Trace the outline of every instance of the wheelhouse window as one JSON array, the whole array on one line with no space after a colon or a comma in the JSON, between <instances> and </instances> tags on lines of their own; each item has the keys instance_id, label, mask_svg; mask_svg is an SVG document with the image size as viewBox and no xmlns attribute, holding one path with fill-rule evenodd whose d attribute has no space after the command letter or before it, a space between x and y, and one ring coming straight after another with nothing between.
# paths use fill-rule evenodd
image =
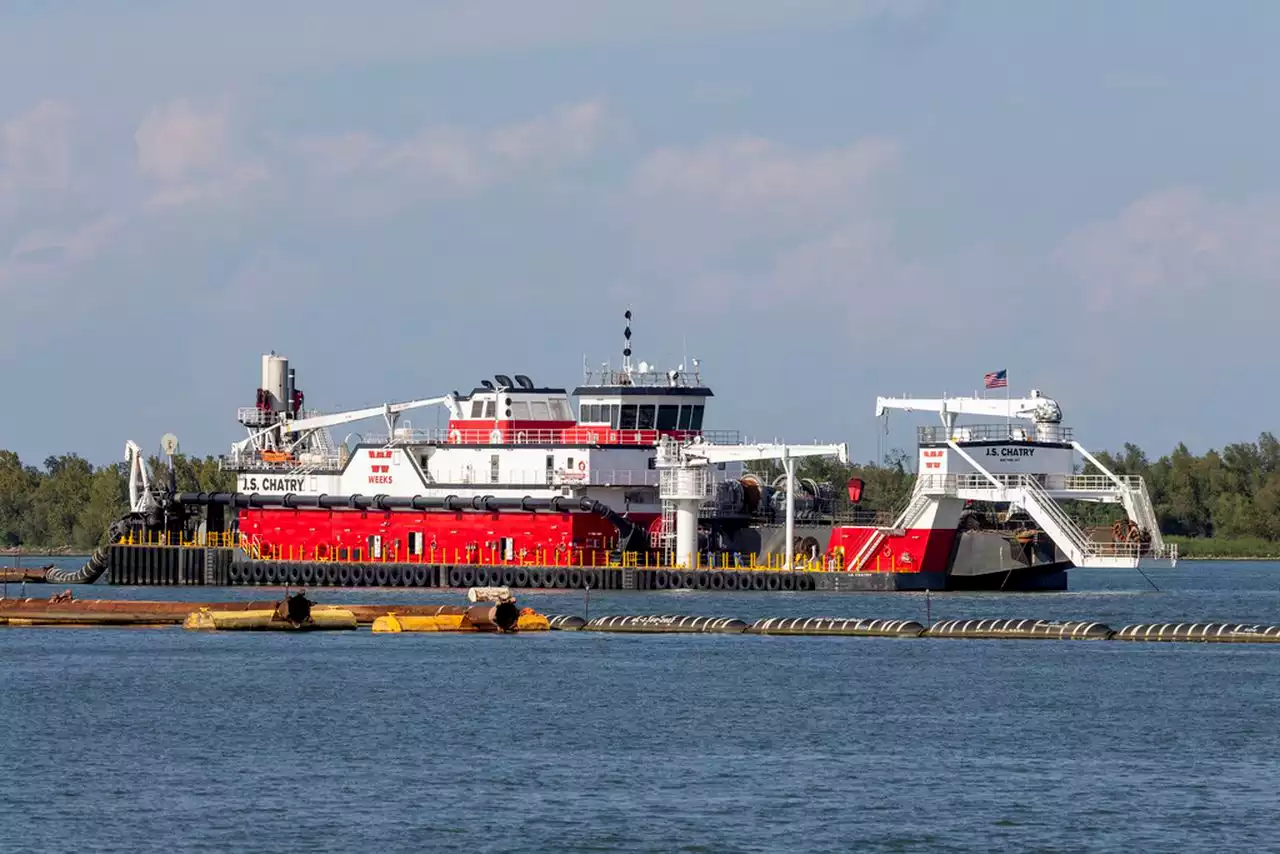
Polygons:
<instances>
[{"instance_id":1,"label":"wheelhouse window","mask_svg":"<svg viewBox=\"0 0 1280 854\"><path fill-rule=\"evenodd\" d=\"M618 424L618 429L636 429L637 421L637 405L633 404L622 404Z\"/></svg>"},{"instance_id":2,"label":"wheelhouse window","mask_svg":"<svg viewBox=\"0 0 1280 854\"><path fill-rule=\"evenodd\" d=\"M678 425L678 429L682 431L686 431L690 429L690 423L692 415L693 406L689 405L682 405L680 409Z\"/></svg>"},{"instance_id":3,"label":"wheelhouse window","mask_svg":"<svg viewBox=\"0 0 1280 854\"><path fill-rule=\"evenodd\" d=\"M554 420L565 421L573 421L571 409L566 401L558 398L550 400L551 415Z\"/></svg>"},{"instance_id":4,"label":"wheelhouse window","mask_svg":"<svg viewBox=\"0 0 1280 854\"><path fill-rule=\"evenodd\" d=\"M689 428L690 430L699 431L702 429L703 418L705 405L700 404L694 406Z\"/></svg>"},{"instance_id":5,"label":"wheelhouse window","mask_svg":"<svg viewBox=\"0 0 1280 854\"><path fill-rule=\"evenodd\" d=\"M471 418L476 419L483 417L483 412L484 402L481 400L473 400L471 408Z\"/></svg>"},{"instance_id":6,"label":"wheelhouse window","mask_svg":"<svg viewBox=\"0 0 1280 854\"><path fill-rule=\"evenodd\" d=\"M609 404L604 408L608 410L608 416L607 421L612 429L620 429L620 409L618 404ZM602 421L606 420L602 413Z\"/></svg>"},{"instance_id":7,"label":"wheelhouse window","mask_svg":"<svg viewBox=\"0 0 1280 854\"><path fill-rule=\"evenodd\" d=\"M637 429L646 430L650 430L654 428L656 407L653 405L640 405L638 410Z\"/></svg>"},{"instance_id":8,"label":"wheelhouse window","mask_svg":"<svg viewBox=\"0 0 1280 854\"><path fill-rule=\"evenodd\" d=\"M495 414L495 401L491 400L485 402L483 418L493 418Z\"/></svg>"},{"instance_id":9,"label":"wheelhouse window","mask_svg":"<svg viewBox=\"0 0 1280 854\"><path fill-rule=\"evenodd\" d=\"M532 415L535 420L550 420L550 413L548 403L544 401L534 401L531 403Z\"/></svg>"},{"instance_id":10,"label":"wheelhouse window","mask_svg":"<svg viewBox=\"0 0 1280 854\"><path fill-rule=\"evenodd\" d=\"M512 405L513 418L516 420L530 420L530 407L528 402L522 401L515 401Z\"/></svg>"},{"instance_id":11,"label":"wheelhouse window","mask_svg":"<svg viewBox=\"0 0 1280 854\"><path fill-rule=\"evenodd\" d=\"M656 428L661 431L668 431L677 429L680 406L672 404L673 405L659 405L657 414Z\"/></svg>"}]
</instances>

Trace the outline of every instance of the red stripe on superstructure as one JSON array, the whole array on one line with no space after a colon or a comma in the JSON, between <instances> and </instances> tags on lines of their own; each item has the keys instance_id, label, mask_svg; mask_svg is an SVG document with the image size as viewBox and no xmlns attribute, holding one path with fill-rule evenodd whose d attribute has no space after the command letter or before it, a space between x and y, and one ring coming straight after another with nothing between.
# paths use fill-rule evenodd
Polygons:
<instances>
[{"instance_id":1,"label":"red stripe on superstructure","mask_svg":"<svg viewBox=\"0 0 1280 854\"><path fill-rule=\"evenodd\" d=\"M501 444L536 445L629 445L654 446L665 436L681 442L700 436L702 431L669 431L628 429L624 430L611 428L606 425L582 425L572 421L523 421L472 419L451 419L449 423L449 444L493 444L492 433L497 430Z\"/></svg>"}]
</instances>

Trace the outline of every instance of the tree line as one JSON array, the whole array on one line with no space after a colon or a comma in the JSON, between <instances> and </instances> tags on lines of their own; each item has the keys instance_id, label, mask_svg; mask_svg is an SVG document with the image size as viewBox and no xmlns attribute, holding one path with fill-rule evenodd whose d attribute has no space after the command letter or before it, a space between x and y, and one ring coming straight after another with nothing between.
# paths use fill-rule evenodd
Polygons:
<instances>
[{"instance_id":1,"label":"tree line","mask_svg":"<svg viewBox=\"0 0 1280 854\"><path fill-rule=\"evenodd\" d=\"M1115 474L1141 475L1146 481L1163 533L1191 538L1253 539L1280 542L1280 441L1267 431L1255 442L1234 443L1196 456L1183 444L1153 462L1138 446L1126 443L1121 451L1094 454ZM128 509L128 472L125 463L96 467L74 453L50 457L39 467L24 464L13 451L0 451L0 547L90 549L102 543L110 524ZM840 504L850 503L843 486L851 477L864 480L863 509L891 512L908 498L914 481L911 456L896 448L878 463L844 465L832 460L810 458L797 466L797 476L834 484ZM178 491L233 491L235 475L222 469L215 457L190 457L179 454L173 458ZM1080 508L1082 524L1103 524L1116 508ZM155 478L168 478L168 463L153 457L149 460ZM765 474L776 475L780 469L766 467Z\"/></svg>"},{"instance_id":2,"label":"tree line","mask_svg":"<svg viewBox=\"0 0 1280 854\"><path fill-rule=\"evenodd\" d=\"M128 511L128 469L125 463L96 467L75 453L48 457L41 468L24 464L13 451L0 451L0 548L24 547L35 549L68 547L77 550L90 550L103 542L109 525ZM174 455L174 468L178 491L230 491L235 487L235 474L222 470L214 457L198 458ZM149 462L154 477L168 480L168 464L152 456Z\"/></svg>"}]
</instances>

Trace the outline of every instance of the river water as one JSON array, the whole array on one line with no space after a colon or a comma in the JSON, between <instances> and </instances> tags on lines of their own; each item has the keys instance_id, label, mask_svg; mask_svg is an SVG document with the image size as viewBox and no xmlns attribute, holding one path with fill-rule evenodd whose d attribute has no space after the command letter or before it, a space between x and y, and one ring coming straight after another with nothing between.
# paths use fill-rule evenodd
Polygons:
<instances>
[{"instance_id":1,"label":"river water","mask_svg":"<svg viewBox=\"0 0 1280 854\"><path fill-rule=\"evenodd\" d=\"M14 629L0 632L0 713L6 723L0 769L0 851L272 850L642 851L665 852L832 851L1026 851L1266 849L1280 840L1280 646L1100 642L605 635L554 632L511 636L228 633L191 633L177 629ZM670 613L730 616L1011 617L1100 620L1114 627L1141 621L1280 622L1280 563L1182 563L1173 570L1071 572L1071 593L1034 594L594 593L529 593L521 602L548 613ZM78 598L271 598L278 590L98 587L75 589ZM458 602L457 591L319 590L318 601ZM29 584L28 596L52 592Z\"/></svg>"}]
</instances>

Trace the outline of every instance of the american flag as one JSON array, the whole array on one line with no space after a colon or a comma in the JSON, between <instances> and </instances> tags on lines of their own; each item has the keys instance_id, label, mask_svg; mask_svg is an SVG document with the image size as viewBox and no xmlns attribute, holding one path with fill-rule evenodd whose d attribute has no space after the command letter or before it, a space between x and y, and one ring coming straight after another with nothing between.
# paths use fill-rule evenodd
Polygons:
<instances>
[{"instance_id":1,"label":"american flag","mask_svg":"<svg viewBox=\"0 0 1280 854\"><path fill-rule=\"evenodd\" d=\"M986 389L1006 388L1008 384L1007 381L1007 371L1004 369L997 371L984 374L984 385Z\"/></svg>"}]
</instances>

